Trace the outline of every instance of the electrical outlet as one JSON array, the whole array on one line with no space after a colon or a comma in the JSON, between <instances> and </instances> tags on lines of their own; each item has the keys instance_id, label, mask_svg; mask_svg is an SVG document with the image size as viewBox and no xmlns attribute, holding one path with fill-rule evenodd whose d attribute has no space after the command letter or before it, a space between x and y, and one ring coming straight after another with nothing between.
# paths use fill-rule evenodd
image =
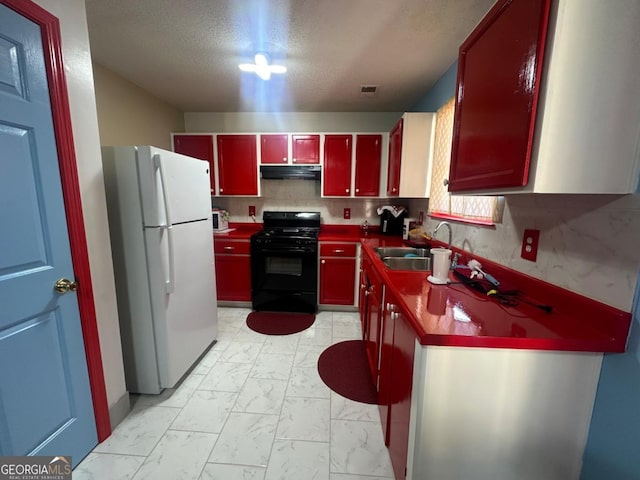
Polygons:
<instances>
[{"instance_id":1,"label":"electrical outlet","mask_svg":"<svg viewBox=\"0 0 640 480\"><path fill-rule=\"evenodd\" d=\"M344 208L344 212L343 217L345 219L350 219L351 217L351 215L350 208Z\"/></svg>"},{"instance_id":2,"label":"electrical outlet","mask_svg":"<svg viewBox=\"0 0 640 480\"><path fill-rule=\"evenodd\" d=\"M537 255L540 231L535 229L525 229L524 231L521 255L522 258L535 262L537 258Z\"/></svg>"},{"instance_id":3,"label":"electrical outlet","mask_svg":"<svg viewBox=\"0 0 640 480\"><path fill-rule=\"evenodd\" d=\"M252 205L251 205L248 207L249 211L249 216L255 216L256 214L256 207Z\"/></svg>"}]
</instances>

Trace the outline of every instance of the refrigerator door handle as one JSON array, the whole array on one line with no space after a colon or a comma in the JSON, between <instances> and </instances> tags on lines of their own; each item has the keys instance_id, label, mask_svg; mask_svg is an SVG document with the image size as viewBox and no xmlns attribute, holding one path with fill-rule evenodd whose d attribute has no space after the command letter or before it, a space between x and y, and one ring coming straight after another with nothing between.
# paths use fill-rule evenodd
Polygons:
<instances>
[{"instance_id":1,"label":"refrigerator door handle","mask_svg":"<svg viewBox=\"0 0 640 480\"><path fill-rule=\"evenodd\" d=\"M174 255L173 234L166 183L165 172L160 154L154 154L153 157L154 166L158 169L162 188L162 196L165 212L166 223L159 227L167 231L168 249L168 274L165 280L166 293L173 293L174 291L175 270L174 259Z\"/></svg>"}]
</instances>

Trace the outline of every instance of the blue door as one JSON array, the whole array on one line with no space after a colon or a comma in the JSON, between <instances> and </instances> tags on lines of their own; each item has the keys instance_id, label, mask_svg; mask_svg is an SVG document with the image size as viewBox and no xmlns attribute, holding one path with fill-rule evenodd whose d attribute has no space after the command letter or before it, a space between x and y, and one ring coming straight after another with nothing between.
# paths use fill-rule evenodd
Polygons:
<instances>
[{"instance_id":1,"label":"blue door","mask_svg":"<svg viewBox=\"0 0 640 480\"><path fill-rule=\"evenodd\" d=\"M0 4L0 455L72 455L74 466L98 443L73 272L40 30L37 25L5 6Z\"/></svg>"}]
</instances>

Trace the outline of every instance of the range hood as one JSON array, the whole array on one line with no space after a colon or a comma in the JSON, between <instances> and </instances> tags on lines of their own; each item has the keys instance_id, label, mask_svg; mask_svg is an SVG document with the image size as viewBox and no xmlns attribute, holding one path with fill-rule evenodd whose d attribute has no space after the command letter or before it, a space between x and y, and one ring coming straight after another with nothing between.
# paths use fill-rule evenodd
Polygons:
<instances>
[{"instance_id":1,"label":"range hood","mask_svg":"<svg viewBox=\"0 0 640 480\"><path fill-rule=\"evenodd\" d=\"M260 167L261 177L264 179L297 179L320 180L321 170L320 165L276 165L270 166L262 165Z\"/></svg>"}]
</instances>

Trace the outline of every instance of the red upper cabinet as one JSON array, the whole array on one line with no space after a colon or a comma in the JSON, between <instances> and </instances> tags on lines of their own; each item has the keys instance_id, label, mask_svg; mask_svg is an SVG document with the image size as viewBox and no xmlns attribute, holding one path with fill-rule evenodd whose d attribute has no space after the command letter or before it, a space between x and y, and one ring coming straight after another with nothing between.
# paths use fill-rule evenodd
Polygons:
<instances>
[{"instance_id":1,"label":"red upper cabinet","mask_svg":"<svg viewBox=\"0 0 640 480\"><path fill-rule=\"evenodd\" d=\"M289 162L288 147L288 134L264 134L260 136L261 145L260 148L260 163L265 164L286 164Z\"/></svg>"},{"instance_id":2,"label":"red upper cabinet","mask_svg":"<svg viewBox=\"0 0 640 480\"><path fill-rule=\"evenodd\" d=\"M301 164L320 164L320 134L294 134L292 137L292 163Z\"/></svg>"},{"instance_id":3,"label":"red upper cabinet","mask_svg":"<svg viewBox=\"0 0 640 480\"><path fill-rule=\"evenodd\" d=\"M403 119L401 118L390 132L389 139L389 155L387 181L387 196L392 197L399 196L400 186L400 174L402 154L402 141Z\"/></svg>"},{"instance_id":4,"label":"red upper cabinet","mask_svg":"<svg viewBox=\"0 0 640 480\"><path fill-rule=\"evenodd\" d=\"M211 195L215 194L215 174L214 163L213 140L213 135L173 135L173 148L175 152L203 160L209 161L210 167Z\"/></svg>"},{"instance_id":5,"label":"red upper cabinet","mask_svg":"<svg viewBox=\"0 0 640 480\"><path fill-rule=\"evenodd\" d=\"M355 149L355 187L354 196L379 196L380 192L380 176L381 164L382 142L382 135L378 134L357 134L355 142L356 144Z\"/></svg>"},{"instance_id":6,"label":"red upper cabinet","mask_svg":"<svg viewBox=\"0 0 640 480\"><path fill-rule=\"evenodd\" d=\"M325 135L324 140L323 186L323 196L350 196L351 190L350 186L351 182L352 146L353 136L348 134L344 135Z\"/></svg>"},{"instance_id":7,"label":"red upper cabinet","mask_svg":"<svg viewBox=\"0 0 640 480\"><path fill-rule=\"evenodd\" d=\"M229 134L227 135L217 135L218 159L219 189L220 195L258 195L257 157L256 150L256 135Z\"/></svg>"},{"instance_id":8,"label":"red upper cabinet","mask_svg":"<svg viewBox=\"0 0 640 480\"><path fill-rule=\"evenodd\" d=\"M527 184L535 127L535 121L549 14L550 0L499 0L459 49L459 55L456 104L449 183L449 192L470 190L522 186Z\"/></svg>"}]
</instances>

